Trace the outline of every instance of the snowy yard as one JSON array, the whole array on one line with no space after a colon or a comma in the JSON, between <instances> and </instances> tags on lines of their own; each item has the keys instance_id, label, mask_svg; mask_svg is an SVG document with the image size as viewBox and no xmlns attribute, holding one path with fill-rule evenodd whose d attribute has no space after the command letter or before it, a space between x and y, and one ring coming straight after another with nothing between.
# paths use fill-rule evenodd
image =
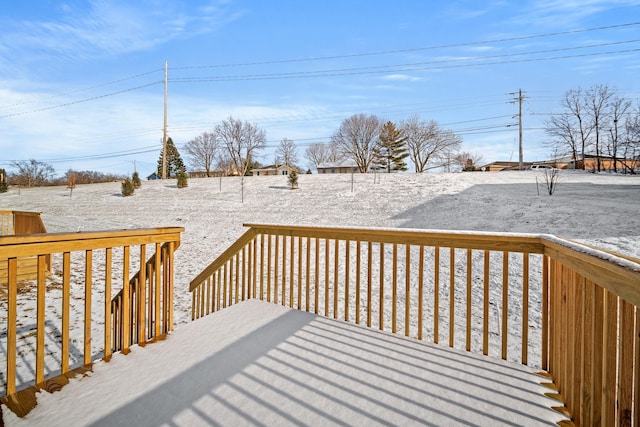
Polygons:
<instances>
[{"instance_id":1,"label":"snowy yard","mask_svg":"<svg viewBox=\"0 0 640 427\"><path fill-rule=\"evenodd\" d=\"M0 209L40 211L49 232L64 232L181 226L185 229L175 260L175 317L177 326L191 319L191 295L188 291L190 281L244 232L243 223L272 223L292 225L358 226L530 233L547 233L592 244L640 258L640 176L597 175L578 171L562 171L556 194L548 196L541 185L543 171L439 174L345 175L300 175L298 190L289 190L285 177L249 177L244 180L244 202L241 201L240 178L191 179L187 189L178 189L173 181L148 181L131 197L121 197L119 183L78 186L70 197L67 188L56 187L13 190L0 196ZM19 318L27 330L34 321L34 290L26 287L19 296ZM47 299L51 308L57 310L60 289L48 289ZM6 308L0 309L0 334L6 336ZM73 309L79 313L82 309L82 289L78 288ZM95 290L94 307L102 307L100 290ZM19 356L27 366L32 359L27 351ZM100 342L101 325L94 325L96 342ZM0 342L3 349L0 359L4 359L5 345L4 337ZM539 318L539 313L531 312L531 319ZM100 309L96 309L96 319L100 318Z\"/></svg>"}]
</instances>

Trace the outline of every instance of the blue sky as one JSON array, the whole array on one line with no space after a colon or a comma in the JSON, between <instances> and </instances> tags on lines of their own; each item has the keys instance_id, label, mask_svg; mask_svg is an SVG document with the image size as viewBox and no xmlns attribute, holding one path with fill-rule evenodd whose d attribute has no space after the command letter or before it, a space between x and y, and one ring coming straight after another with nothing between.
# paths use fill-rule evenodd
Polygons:
<instances>
[{"instance_id":1,"label":"blue sky","mask_svg":"<svg viewBox=\"0 0 640 427\"><path fill-rule=\"evenodd\" d=\"M109 0L79 1L31 0L1 3L0 10L0 167L9 168L11 161L33 158L51 163L61 176L68 168L130 174L135 166L144 177L155 169L162 142L164 63L168 61L168 133L179 146L230 116L252 122L266 130L268 145L262 152L261 163L273 162L273 151L283 137L296 141L301 158L308 143L327 142L342 120L356 113L375 114L395 122L416 114L461 134L464 149L482 155L485 160L518 160L517 104L511 103L517 90L523 89L524 161L540 160L551 156L543 126L550 113L561 111L560 101L565 90L605 83L636 102L640 97L640 0L536 0L510 1L326 0L322 1L276 0Z\"/></svg>"}]
</instances>

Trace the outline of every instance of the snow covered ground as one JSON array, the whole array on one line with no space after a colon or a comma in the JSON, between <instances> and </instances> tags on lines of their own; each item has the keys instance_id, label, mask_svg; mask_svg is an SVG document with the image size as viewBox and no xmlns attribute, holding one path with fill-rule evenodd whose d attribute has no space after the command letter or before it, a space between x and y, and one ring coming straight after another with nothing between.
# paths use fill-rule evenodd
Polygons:
<instances>
[{"instance_id":1,"label":"snow covered ground","mask_svg":"<svg viewBox=\"0 0 640 427\"><path fill-rule=\"evenodd\" d=\"M13 190L0 196L0 209L40 211L49 232L101 230L171 226L185 226L181 245L176 254L175 299L175 318L178 326L190 320L191 296L188 291L189 281L244 232L243 223L271 223L303 225L399 227L428 229L547 233L581 241L640 258L640 176L627 176L562 170L556 193L552 197L545 194L541 171L490 173L359 175L300 175L298 190L289 190L285 176L245 178L243 202L239 178L190 179L188 188L178 189L173 181L148 181L131 197L121 197L119 183L113 183L78 186L70 198L68 188L56 187ZM20 296L21 311L27 314L32 311L34 293L27 289ZM6 308L0 307L0 333L6 335ZM30 355L24 355L24 362L28 364ZM4 359L5 347L0 357Z\"/></svg>"}]
</instances>

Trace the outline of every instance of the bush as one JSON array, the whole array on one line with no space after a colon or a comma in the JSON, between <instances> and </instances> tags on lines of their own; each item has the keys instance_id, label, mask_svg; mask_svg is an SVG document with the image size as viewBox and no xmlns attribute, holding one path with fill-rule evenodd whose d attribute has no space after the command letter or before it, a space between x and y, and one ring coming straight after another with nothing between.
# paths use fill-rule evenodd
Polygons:
<instances>
[{"instance_id":1,"label":"bush","mask_svg":"<svg viewBox=\"0 0 640 427\"><path fill-rule=\"evenodd\" d=\"M188 179L187 175L184 170L185 169L180 169L178 173L177 174L177 187L180 188L184 188L188 186Z\"/></svg>"},{"instance_id":2,"label":"bush","mask_svg":"<svg viewBox=\"0 0 640 427\"><path fill-rule=\"evenodd\" d=\"M139 175L136 170L136 172L133 173L132 178L132 183L135 189L139 189L141 186L141 181Z\"/></svg>"},{"instance_id":3,"label":"bush","mask_svg":"<svg viewBox=\"0 0 640 427\"><path fill-rule=\"evenodd\" d=\"M135 188L131 180L127 178L122 183L122 195L126 197L126 196L130 196L134 194Z\"/></svg>"}]
</instances>

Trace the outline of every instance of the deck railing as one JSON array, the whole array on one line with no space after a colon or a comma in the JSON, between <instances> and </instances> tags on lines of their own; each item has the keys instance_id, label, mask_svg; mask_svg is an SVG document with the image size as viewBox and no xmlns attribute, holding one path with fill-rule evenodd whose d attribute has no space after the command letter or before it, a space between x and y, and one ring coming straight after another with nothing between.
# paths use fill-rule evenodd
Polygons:
<instances>
[{"instance_id":1,"label":"deck railing","mask_svg":"<svg viewBox=\"0 0 640 427\"><path fill-rule=\"evenodd\" d=\"M254 298L439 343L523 363L541 369L549 379L550 396L559 398L558 409L570 415L577 425L640 425L640 263L548 235L498 234L386 229L301 227L270 225L247 225L249 230L191 282L192 315L195 319L246 299Z\"/></svg>"},{"instance_id":2,"label":"deck railing","mask_svg":"<svg viewBox=\"0 0 640 427\"><path fill-rule=\"evenodd\" d=\"M100 357L108 360L114 348L126 351L134 340L132 335L125 332L115 340L113 331L129 331L133 324L139 332L134 339L139 342L151 341L172 328L173 252L179 246L181 227L152 229L11 236L0 237L0 261L8 271L8 282L0 299L5 314L6 332L0 338L0 345L6 353L6 368L0 371L4 392L1 401L22 417L35 405L35 392L39 389L55 390L66 383L68 377L90 368L92 361ZM17 272L18 258L35 257L37 261L37 276L34 281L19 282ZM141 289L140 283L145 283L153 290L145 293L137 291L138 298L131 298L130 280ZM112 311L113 305L111 295L122 288L119 310ZM52 258L51 275L46 274L46 257ZM156 250L147 261L147 245ZM132 254L132 248L139 248L139 258ZM163 311L156 309L160 303L164 307ZM136 310L131 309L132 302L137 306ZM146 319L141 313L150 313Z\"/></svg>"}]
</instances>

